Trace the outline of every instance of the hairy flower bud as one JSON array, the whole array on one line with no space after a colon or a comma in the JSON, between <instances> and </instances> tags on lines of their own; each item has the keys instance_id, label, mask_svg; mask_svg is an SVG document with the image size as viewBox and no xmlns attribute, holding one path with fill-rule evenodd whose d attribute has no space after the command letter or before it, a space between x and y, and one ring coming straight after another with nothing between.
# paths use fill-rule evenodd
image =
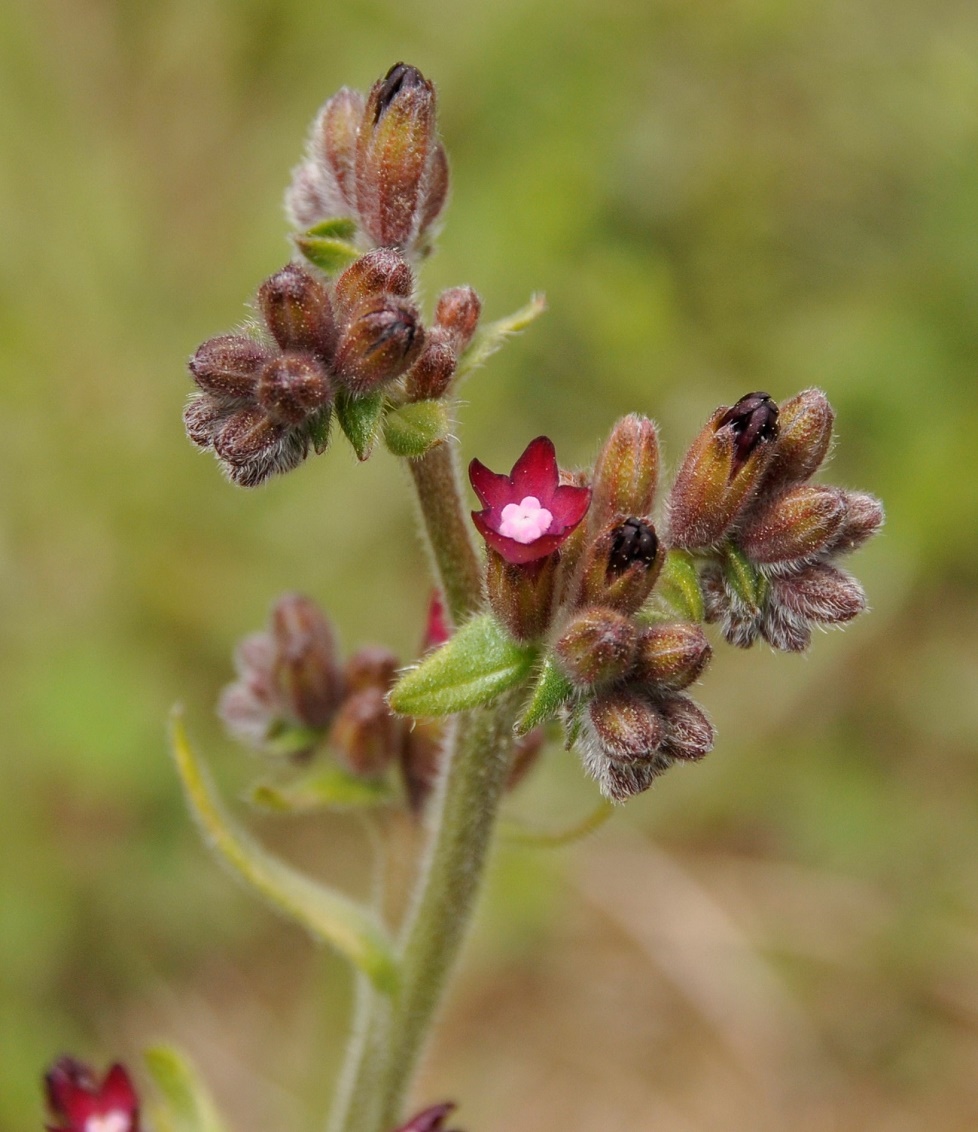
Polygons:
<instances>
[{"instance_id":1,"label":"hairy flower bud","mask_svg":"<svg viewBox=\"0 0 978 1132\"><path fill-rule=\"evenodd\" d=\"M577 614L554 647L561 666L574 684L587 688L621 679L629 670L635 658L639 634L638 627L627 617L609 608L589 608Z\"/></svg>"},{"instance_id":2,"label":"hairy flower bud","mask_svg":"<svg viewBox=\"0 0 978 1132\"><path fill-rule=\"evenodd\" d=\"M592 487L592 503L590 520L593 530L624 515L645 515L651 513L657 484L659 460L656 428L652 421L637 414L630 414L616 423L596 462Z\"/></svg>"},{"instance_id":3,"label":"hairy flower bud","mask_svg":"<svg viewBox=\"0 0 978 1132\"><path fill-rule=\"evenodd\" d=\"M652 688L678 691L693 683L701 674L709 661L712 650L700 626L691 622L677 622L653 625L646 629L637 643L635 662L629 677L637 683Z\"/></svg>"},{"instance_id":4,"label":"hairy flower bud","mask_svg":"<svg viewBox=\"0 0 978 1132\"><path fill-rule=\"evenodd\" d=\"M335 330L330 299L325 287L314 277L297 264L291 263L264 281L258 293L258 305L269 329L281 349L311 352L325 358L330 358L335 342Z\"/></svg>"},{"instance_id":5,"label":"hairy flower bud","mask_svg":"<svg viewBox=\"0 0 978 1132\"><path fill-rule=\"evenodd\" d=\"M323 367L315 357L309 354L286 353L268 362L262 372L257 389L258 401L271 420L289 425L298 425L332 401L330 380Z\"/></svg>"},{"instance_id":6,"label":"hairy flower bud","mask_svg":"<svg viewBox=\"0 0 978 1132\"><path fill-rule=\"evenodd\" d=\"M346 687L354 693L372 687L387 692L393 684L399 661L393 652L381 645L366 645L357 650L347 661L344 671Z\"/></svg>"},{"instance_id":7,"label":"hairy flower bud","mask_svg":"<svg viewBox=\"0 0 978 1132\"><path fill-rule=\"evenodd\" d=\"M337 349L334 366L337 378L354 394L363 395L397 378L407 371L420 354L424 341L424 333L415 307L402 300L391 297L367 301L345 329Z\"/></svg>"},{"instance_id":8,"label":"hairy flower bud","mask_svg":"<svg viewBox=\"0 0 978 1132\"><path fill-rule=\"evenodd\" d=\"M766 474L766 485L797 483L807 480L823 464L831 445L834 413L825 394L821 390L810 388L780 404L778 415L778 436Z\"/></svg>"},{"instance_id":9,"label":"hairy flower bud","mask_svg":"<svg viewBox=\"0 0 978 1132\"><path fill-rule=\"evenodd\" d=\"M386 247L377 249L359 258L337 278L334 289L334 297L337 308L345 321L354 316L358 308L368 301L388 295L408 299L414 290L414 278L411 268L398 249Z\"/></svg>"},{"instance_id":10,"label":"hairy flower bud","mask_svg":"<svg viewBox=\"0 0 978 1132\"><path fill-rule=\"evenodd\" d=\"M275 645L274 680L293 718L308 728L321 728L327 726L343 695L343 681L339 670L335 637L331 624L315 602L301 594L287 594L278 600L272 611L271 632Z\"/></svg>"},{"instance_id":11,"label":"hairy flower bud","mask_svg":"<svg viewBox=\"0 0 978 1132\"><path fill-rule=\"evenodd\" d=\"M815 563L788 577L771 579L772 600L798 619L825 624L837 624L847 622L865 610L867 605L865 593L858 581L846 572L826 563Z\"/></svg>"},{"instance_id":12,"label":"hairy flower bud","mask_svg":"<svg viewBox=\"0 0 978 1132\"><path fill-rule=\"evenodd\" d=\"M516 640L527 641L539 639L546 631L551 621L557 560L553 554L525 563L511 563L490 545L487 549L486 588L489 603L495 616Z\"/></svg>"},{"instance_id":13,"label":"hairy flower bud","mask_svg":"<svg viewBox=\"0 0 978 1132\"><path fill-rule=\"evenodd\" d=\"M693 443L675 479L669 500L670 534L671 545L687 549L711 547L721 541L751 501L764 475L778 431L778 408L767 393L753 393L745 396L732 407L718 409Z\"/></svg>"},{"instance_id":14,"label":"hairy flower bud","mask_svg":"<svg viewBox=\"0 0 978 1132\"><path fill-rule=\"evenodd\" d=\"M802 561L818 555L831 545L842 524L846 510L844 494L835 488L802 484L788 489L773 497L766 499L750 513L737 535L737 543L746 556L755 564L773 566Z\"/></svg>"},{"instance_id":15,"label":"hairy flower bud","mask_svg":"<svg viewBox=\"0 0 978 1132\"><path fill-rule=\"evenodd\" d=\"M242 335L226 334L208 340L201 345L189 362L189 368L194 380L200 389L223 399L248 399L253 395L261 368L268 359L268 351L258 342Z\"/></svg>"},{"instance_id":16,"label":"hairy flower bud","mask_svg":"<svg viewBox=\"0 0 978 1132\"><path fill-rule=\"evenodd\" d=\"M358 136L356 159L357 202L362 225L376 245L408 247L435 217L443 204L447 190L447 164L435 135L435 93L433 85L414 67L399 62L370 90Z\"/></svg>"},{"instance_id":17,"label":"hairy flower bud","mask_svg":"<svg viewBox=\"0 0 978 1132\"><path fill-rule=\"evenodd\" d=\"M435 325L445 330L450 336L451 344L456 354L460 354L470 343L477 329L482 307L481 301L477 293L470 286L461 286L444 291L439 297L434 314Z\"/></svg>"},{"instance_id":18,"label":"hairy flower bud","mask_svg":"<svg viewBox=\"0 0 978 1132\"><path fill-rule=\"evenodd\" d=\"M607 606L624 613L635 613L650 595L666 556L652 524L643 519L631 517L622 522L607 527L597 535L584 552L579 595L579 603Z\"/></svg>"},{"instance_id":19,"label":"hairy flower bud","mask_svg":"<svg viewBox=\"0 0 978 1132\"><path fill-rule=\"evenodd\" d=\"M330 746L340 754L354 773L364 777L376 777L384 772L399 750L402 721L395 718L388 707L383 690L373 685L346 697L339 708L329 732Z\"/></svg>"},{"instance_id":20,"label":"hairy flower bud","mask_svg":"<svg viewBox=\"0 0 978 1132\"><path fill-rule=\"evenodd\" d=\"M633 761L646 759L657 751L666 738L666 726L662 714L647 698L629 688L619 688L601 693L592 700L587 708L588 721L605 754L617 761Z\"/></svg>"},{"instance_id":21,"label":"hairy flower bud","mask_svg":"<svg viewBox=\"0 0 978 1132\"><path fill-rule=\"evenodd\" d=\"M676 759L686 761L696 761L712 750L715 739L714 729L704 712L686 695L667 696L659 702L658 706L665 722L667 733L663 748L664 752Z\"/></svg>"},{"instance_id":22,"label":"hairy flower bud","mask_svg":"<svg viewBox=\"0 0 978 1132\"><path fill-rule=\"evenodd\" d=\"M441 397L449 388L457 366L457 354L451 343L451 334L438 325L427 331L424 349L407 376L406 388L409 399L413 401L427 400Z\"/></svg>"},{"instance_id":23,"label":"hairy flower bud","mask_svg":"<svg viewBox=\"0 0 978 1132\"><path fill-rule=\"evenodd\" d=\"M365 100L359 92L344 87L326 102L316 120L313 131L313 143L316 155L335 183L344 207L336 209L328 215L346 215L356 202L355 160L358 129L363 116ZM329 217L325 215L316 219Z\"/></svg>"},{"instance_id":24,"label":"hairy flower bud","mask_svg":"<svg viewBox=\"0 0 978 1132\"><path fill-rule=\"evenodd\" d=\"M884 521L884 509L880 500L868 493L852 491L840 491L844 504L844 516L829 549L833 555L849 553L859 548L880 529Z\"/></svg>"}]
</instances>

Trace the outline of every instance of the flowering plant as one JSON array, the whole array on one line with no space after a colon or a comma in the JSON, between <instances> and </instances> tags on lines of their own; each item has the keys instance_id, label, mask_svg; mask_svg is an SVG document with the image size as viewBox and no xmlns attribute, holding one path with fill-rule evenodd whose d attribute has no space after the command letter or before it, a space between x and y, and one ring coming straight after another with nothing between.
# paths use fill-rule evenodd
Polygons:
<instances>
[{"instance_id":1,"label":"flowering plant","mask_svg":"<svg viewBox=\"0 0 978 1132\"><path fill-rule=\"evenodd\" d=\"M400 807L428 828L428 843L408 912L397 922L302 873L265 850L226 810L176 718L173 749L189 805L215 851L271 905L344 955L360 972L358 1017L331 1117L333 1132L441 1132L454 1106L445 1101L405 1118L407 1092L474 907L501 802L552 739L576 750L602 796L601 814L646 790L671 766L700 761L715 745L714 727L690 692L713 655L705 625L717 622L726 641L745 649L761 639L782 652L808 648L812 626L843 624L866 608L864 591L834 560L864 543L883 523L882 506L870 495L810 483L831 445L833 413L824 394L812 388L781 402L759 391L717 408L694 439L658 510L660 463L658 429L648 417L632 413L614 424L591 470L562 470L549 437L532 439L506 475L472 459L468 476L480 504L468 517L450 422L457 416L459 383L544 309L539 298L509 317L483 325L480 297L465 285L441 293L427 321L417 294L417 269L430 251L448 191L448 161L437 135L435 89L417 69L399 62L365 96L344 88L321 108L286 196L296 257L258 287L253 325L205 341L188 363L195 388L184 415L188 436L237 486L254 488L345 436L361 462L381 447L406 463L420 507L437 590L417 659L405 666L386 647L362 647L344 662L327 616L311 598L287 593L274 604L268 629L243 641L236 658L237 678L220 697L219 711L229 733L268 760L250 796L255 805L290 812L357 807ZM62 1132L138 1132L139 1103L126 1071L114 1066L101 1085L81 1063L62 1058L48 1074L49 1100ZM179 1053L158 1048L146 1060L160 1096L155 1123L192 1132L212 1132L222 1126L205 1089Z\"/></svg>"}]
</instances>

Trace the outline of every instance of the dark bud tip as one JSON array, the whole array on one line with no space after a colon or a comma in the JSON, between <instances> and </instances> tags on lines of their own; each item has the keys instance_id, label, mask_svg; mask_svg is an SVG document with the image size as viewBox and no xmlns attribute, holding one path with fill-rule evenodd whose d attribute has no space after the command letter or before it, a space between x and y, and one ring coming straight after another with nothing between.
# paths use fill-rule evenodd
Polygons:
<instances>
[{"instance_id":1,"label":"dark bud tip","mask_svg":"<svg viewBox=\"0 0 978 1132\"><path fill-rule=\"evenodd\" d=\"M651 566L656 557L659 541L653 526L640 519L632 517L627 519L613 532L611 550L608 563L608 571L613 574L621 574L636 562Z\"/></svg>"},{"instance_id":2,"label":"dark bud tip","mask_svg":"<svg viewBox=\"0 0 978 1132\"><path fill-rule=\"evenodd\" d=\"M776 440L778 433L778 407L768 393L754 392L744 396L721 417L717 428L730 427L735 437L735 465L742 465L761 443Z\"/></svg>"},{"instance_id":3,"label":"dark bud tip","mask_svg":"<svg viewBox=\"0 0 978 1132\"><path fill-rule=\"evenodd\" d=\"M378 96L375 114L376 123L399 94L404 90L426 86L426 81L420 71L412 66L402 63L396 63L386 74Z\"/></svg>"}]
</instances>

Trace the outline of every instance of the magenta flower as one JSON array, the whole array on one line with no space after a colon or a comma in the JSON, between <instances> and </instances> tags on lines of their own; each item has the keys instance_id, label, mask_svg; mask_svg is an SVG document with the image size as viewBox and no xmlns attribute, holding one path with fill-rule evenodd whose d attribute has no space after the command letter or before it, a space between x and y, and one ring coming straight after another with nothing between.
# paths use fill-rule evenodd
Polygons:
<instances>
[{"instance_id":1,"label":"magenta flower","mask_svg":"<svg viewBox=\"0 0 978 1132\"><path fill-rule=\"evenodd\" d=\"M450 1132L443 1127L446 1120L456 1107L454 1103L447 1102L430 1107L412 1117L407 1123L399 1127L395 1132Z\"/></svg>"},{"instance_id":2,"label":"magenta flower","mask_svg":"<svg viewBox=\"0 0 978 1132\"><path fill-rule=\"evenodd\" d=\"M561 483L553 442L542 435L531 442L515 464L510 475L494 473L476 459L469 466L469 479L485 509L472 513L473 521L488 545L511 564L525 564L545 557L557 549L580 523L590 506L591 494L590 488Z\"/></svg>"},{"instance_id":3,"label":"magenta flower","mask_svg":"<svg viewBox=\"0 0 978 1132\"><path fill-rule=\"evenodd\" d=\"M73 1058L65 1056L60 1058L44 1077L49 1108L59 1124L48 1126L50 1132L139 1132L139 1100L125 1067L117 1063L111 1066L101 1083L98 1083L91 1069Z\"/></svg>"}]
</instances>

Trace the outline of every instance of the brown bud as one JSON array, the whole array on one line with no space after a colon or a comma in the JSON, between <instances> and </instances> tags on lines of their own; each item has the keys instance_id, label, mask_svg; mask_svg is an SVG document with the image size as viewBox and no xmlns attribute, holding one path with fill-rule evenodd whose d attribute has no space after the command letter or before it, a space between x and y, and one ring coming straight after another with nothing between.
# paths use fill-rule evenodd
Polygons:
<instances>
[{"instance_id":1,"label":"brown bud","mask_svg":"<svg viewBox=\"0 0 978 1132\"><path fill-rule=\"evenodd\" d=\"M337 278L334 290L335 303L343 321L348 321L365 302L388 295L409 298L414 288L413 274L409 265L400 252L393 248L378 248L357 260Z\"/></svg>"},{"instance_id":2,"label":"brown bud","mask_svg":"<svg viewBox=\"0 0 978 1132\"><path fill-rule=\"evenodd\" d=\"M834 413L826 395L820 390L811 387L779 405L778 424L778 436L766 475L767 485L795 483L807 480L823 463L831 447Z\"/></svg>"},{"instance_id":3,"label":"brown bud","mask_svg":"<svg viewBox=\"0 0 978 1132\"><path fill-rule=\"evenodd\" d=\"M751 623L754 633L759 632L771 647L779 651L800 653L805 651L810 646L812 633L809 621L793 613L783 605L779 603L776 598L768 601L761 617L753 619ZM730 643L741 644L741 640L733 639ZM749 643L753 643L753 637Z\"/></svg>"},{"instance_id":4,"label":"brown bud","mask_svg":"<svg viewBox=\"0 0 978 1132\"><path fill-rule=\"evenodd\" d=\"M297 425L332 401L329 378L319 361L310 354L287 353L268 362L262 372L257 391L259 403L272 420L289 425Z\"/></svg>"},{"instance_id":5,"label":"brown bud","mask_svg":"<svg viewBox=\"0 0 978 1132\"><path fill-rule=\"evenodd\" d=\"M551 621L558 555L552 554L528 563L516 564L509 563L493 548L487 546L486 590L489 602L494 614L515 639L522 641L536 640L545 633Z\"/></svg>"},{"instance_id":6,"label":"brown bud","mask_svg":"<svg viewBox=\"0 0 978 1132\"><path fill-rule=\"evenodd\" d=\"M658 750L666 738L666 727L662 714L647 698L629 688L618 688L599 694L587 707L588 722L604 753L609 757L619 762L645 759Z\"/></svg>"},{"instance_id":7,"label":"brown bud","mask_svg":"<svg viewBox=\"0 0 978 1132\"><path fill-rule=\"evenodd\" d=\"M579 595L579 603L607 606L627 614L636 612L649 596L664 562L665 550L660 544L653 525L642 518L631 517L622 522L607 527L597 535L584 552Z\"/></svg>"},{"instance_id":8,"label":"brown bud","mask_svg":"<svg viewBox=\"0 0 978 1132\"><path fill-rule=\"evenodd\" d=\"M206 449L212 446L214 437L229 415L230 411L227 407L208 394L199 394L190 400L184 411L183 418L188 438L199 448Z\"/></svg>"},{"instance_id":9,"label":"brown bud","mask_svg":"<svg viewBox=\"0 0 978 1132\"><path fill-rule=\"evenodd\" d=\"M867 609L866 596L859 582L846 572L825 563L815 563L788 577L771 579L771 602L775 603L797 618L824 624L845 623Z\"/></svg>"},{"instance_id":10,"label":"brown bud","mask_svg":"<svg viewBox=\"0 0 978 1132\"><path fill-rule=\"evenodd\" d=\"M553 648L562 667L572 682L580 687L589 687L618 680L626 674L634 661L639 634L638 628L629 618L609 608L589 608L576 615Z\"/></svg>"},{"instance_id":11,"label":"brown bud","mask_svg":"<svg viewBox=\"0 0 978 1132\"><path fill-rule=\"evenodd\" d=\"M398 660L394 653L385 647L378 645L368 645L360 648L348 659L345 669L345 681L348 689L355 692L372 687L387 692L393 684L398 666Z\"/></svg>"},{"instance_id":12,"label":"brown bud","mask_svg":"<svg viewBox=\"0 0 978 1132\"><path fill-rule=\"evenodd\" d=\"M248 463L275 447L282 437L286 429L283 424L271 420L262 408L254 406L239 409L230 415L214 437L213 446L218 456L233 465L240 465Z\"/></svg>"},{"instance_id":13,"label":"brown bud","mask_svg":"<svg viewBox=\"0 0 978 1132\"><path fill-rule=\"evenodd\" d=\"M451 343L456 353L460 354L470 343L476 331L480 317L482 304L478 295L471 287L461 286L444 291L440 296L435 311L434 318L435 324L448 332L451 336Z\"/></svg>"},{"instance_id":14,"label":"brown bud","mask_svg":"<svg viewBox=\"0 0 978 1132\"><path fill-rule=\"evenodd\" d=\"M355 166L357 135L364 111L365 98L359 92L343 87L324 104L314 124L312 146L317 157L332 176L346 209L341 213L338 209L336 215L342 215L356 206Z\"/></svg>"},{"instance_id":15,"label":"brown bud","mask_svg":"<svg viewBox=\"0 0 978 1132\"><path fill-rule=\"evenodd\" d=\"M420 355L424 342L424 332L414 306L399 299L388 298L368 301L346 328L341 338L334 363L336 377L352 392L361 396L403 375Z\"/></svg>"},{"instance_id":16,"label":"brown bud","mask_svg":"<svg viewBox=\"0 0 978 1132\"><path fill-rule=\"evenodd\" d=\"M423 185L418 224L419 237L423 238L438 218L446 202L449 190L450 176L447 154L441 143L436 143L430 155L426 179ZM430 249L426 245L422 245L421 251L426 255Z\"/></svg>"},{"instance_id":17,"label":"brown bud","mask_svg":"<svg viewBox=\"0 0 978 1132\"><path fill-rule=\"evenodd\" d=\"M659 709L665 721L667 735L664 745L664 751L678 760L691 761L700 759L713 748L715 737L714 729L701 708L685 695L665 697L659 704Z\"/></svg>"},{"instance_id":18,"label":"brown bud","mask_svg":"<svg viewBox=\"0 0 978 1132\"><path fill-rule=\"evenodd\" d=\"M383 691L377 687L368 687L344 699L330 729L329 744L342 755L354 773L366 777L375 777L383 773L399 750L401 721L392 715L387 705Z\"/></svg>"},{"instance_id":19,"label":"brown bud","mask_svg":"<svg viewBox=\"0 0 978 1132\"><path fill-rule=\"evenodd\" d=\"M599 773L593 775L598 781L602 794L612 802L622 804L650 788L658 777L672 765L673 759L664 752L657 752L645 759L626 762L606 759L600 767Z\"/></svg>"},{"instance_id":20,"label":"brown bud","mask_svg":"<svg viewBox=\"0 0 978 1132\"><path fill-rule=\"evenodd\" d=\"M868 493L851 491L840 491L844 504L844 517L829 549L832 555L852 552L860 547L882 527L885 517L882 503L875 497Z\"/></svg>"},{"instance_id":21,"label":"brown bud","mask_svg":"<svg viewBox=\"0 0 978 1132\"><path fill-rule=\"evenodd\" d=\"M437 326L427 331L424 349L407 376L406 385L408 397L413 401L432 399L441 397L449 387L457 365L456 353L450 342L450 336L443 328Z\"/></svg>"},{"instance_id":22,"label":"brown bud","mask_svg":"<svg viewBox=\"0 0 978 1132\"><path fill-rule=\"evenodd\" d=\"M289 594L279 599L272 611L271 629L275 647L274 677L295 721L311 728L326 727L340 702L343 692L343 681L338 665L335 637L330 623L314 601L299 594Z\"/></svg>"},{"instance_id":23,"label":"brown bud","mask_svg":"<svg viewBox=\"0 0 978 1132\"><path fill-rule=\"evenodd\" d=\"M833 541L842 524L845 512L844 494L835 488L802 484L790 488L765 501L751 513L737 534L737 543L751 562L764 565L782 565L811 558L823 552Z\"/></svg>"},{"instance_id":24,"label":"brown bud","mask_svg":"<svg viewBox=\"0 0 978 1132\"><path fill-rule=\"evenodd\" d=\"M210 339L201 345L189 362L189 369L197 385L204 391L222 400L248 399L253 395L260 371L270 354L261 344L250 338L241 335L227 334Z\"/></svg>"},{"instance_id":25,"label":"brown bud","mask_svg":"<svg viewBox=\"0 0 978 1132\"><path fill-rule=\"evenodd\" d=\"M635 682L651 687L679 691L699 678L709 661L712 651L701 627L691 621L651 625L642 635L638 643L635 663L631 675Z\"/></svg>"},{"instance_id":26,"label":"brown bud","mask_svg":"<svg viewBox=\"0 0 978 1132\"><path fill-rule=\"evenodd\" d=\"M752 500L763 477L777 434L778 408L766 393L754 393L744 397L732 407L718 409L693 443L675 479L669 499L670 541L672 546L690 549L709 547L721 541Z\"/></svg>"},{"instance_id":27,"label":"brown bud","mask_svg":"<svg viewBox=\"0 0 978 1132\"><path fill-rule=\"evenodd\" d=\"M433 85L415 68L399 62L370 90L358 138L356 160L357 201L363 227L376 245L407 247L418 235L423 217L432 210L423 192L435 162L435 94Z\"/></svg>"},{"instance_id":28,"label":"brown bud","mask_svg":"<svg viewBox=\"0 0 978 1132\"><path fill-rule=\"evenodd\" d=\"M637 414L630 414L616 423L596 462L592 486L592 500L589 520L593 530L624 515L648 515L652 509L657 483L659 462L656 429L652 421Z\"/></svg>"},{"instance_id":29,"label":"brown bud","mask_svg":"<svg viewBox=\"0 0 978 1132\"><path fill-rule=\"evenodd\" d=\"M335 329L329 295L321 283L297 264L291 263L264 281L258 293L258 305L269 329L281 349L312 352L328 359L331 355L335 341Z\"/></svg>"}]
</instances>

